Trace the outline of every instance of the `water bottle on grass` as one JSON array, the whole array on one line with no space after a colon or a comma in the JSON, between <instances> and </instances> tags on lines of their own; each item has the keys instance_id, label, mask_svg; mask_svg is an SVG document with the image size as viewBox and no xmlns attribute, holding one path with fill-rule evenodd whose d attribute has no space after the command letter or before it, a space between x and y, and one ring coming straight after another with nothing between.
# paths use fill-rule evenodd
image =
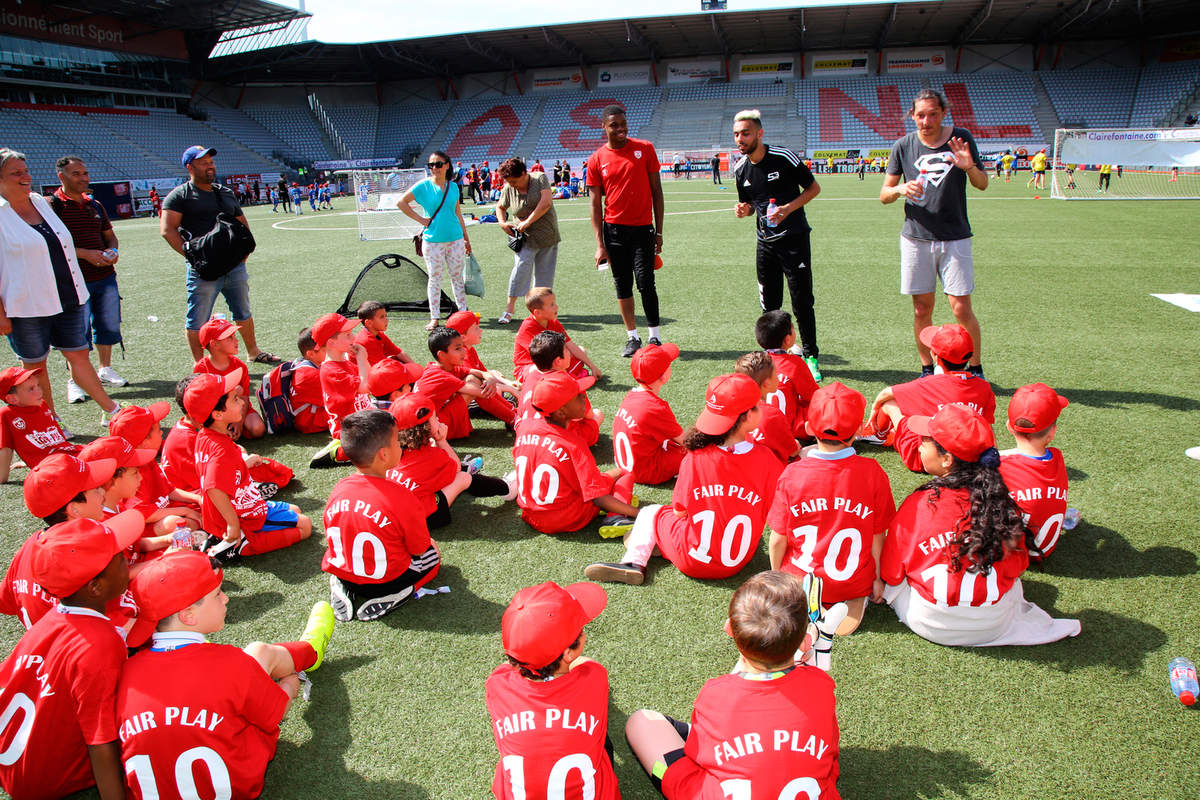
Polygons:
<instances>
[{"instance_id":1,"label":"water bottle on grass","mask_svg":"<svg viewBox=\"0 0 1200 800\"><path fill-rule=\"evenodd\" d=\"M1184 657L1178 657L1170 661L1168 668L1170 684L1172 690L1182 704L1192 707L1200 693L1200 686L1198 686L1197 671L1195 664L1190 660Z\"/></svg>"}]
</instances>

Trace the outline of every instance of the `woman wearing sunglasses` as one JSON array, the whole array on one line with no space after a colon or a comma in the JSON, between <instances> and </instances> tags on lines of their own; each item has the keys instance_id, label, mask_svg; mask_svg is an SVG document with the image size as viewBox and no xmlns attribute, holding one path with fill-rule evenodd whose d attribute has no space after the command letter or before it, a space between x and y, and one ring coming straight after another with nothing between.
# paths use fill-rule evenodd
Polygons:
<instances>
[{"instance_id":1,"label":"woman wearing sunglasses","mask_svg":"<svg viewBox=\"0 0 1200 800\"><path fill-rule=\"evenodd\" d=\"M465 261L472 251L461 211L461 188L450 179L451 169L450 159L444 152L434 151L426 164L431 176L415 184L402 196L397 205L401 212L423 226L423 255L428 272L427 295L431 318L425 330L433 330L439 322L441 289L444 273L449 275L454 298L459 310L468 310L464 283ZM422 208L419 214L411 205L415 200Z\"/></svg>"}]
</instances>

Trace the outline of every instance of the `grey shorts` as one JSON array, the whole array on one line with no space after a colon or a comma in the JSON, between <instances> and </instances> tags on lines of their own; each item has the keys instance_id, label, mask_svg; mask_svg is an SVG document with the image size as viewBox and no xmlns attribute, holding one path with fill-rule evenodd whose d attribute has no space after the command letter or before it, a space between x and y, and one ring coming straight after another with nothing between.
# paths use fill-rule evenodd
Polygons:
<instances>
[{"instance_id":1,"label":"grey shorts","mask_svg":"<svg viewBox=\"0 0 1200 800\"><path fill-rule=\"evenodd\" d=\"M938 278L942 281L944 294L954 296L966 296L972 294L974 289L974 275L971 239L943 241L916 240L900 235L901 264L901 293L908 295L928 294L935 291Z\"/></svg>"}]
</instances>

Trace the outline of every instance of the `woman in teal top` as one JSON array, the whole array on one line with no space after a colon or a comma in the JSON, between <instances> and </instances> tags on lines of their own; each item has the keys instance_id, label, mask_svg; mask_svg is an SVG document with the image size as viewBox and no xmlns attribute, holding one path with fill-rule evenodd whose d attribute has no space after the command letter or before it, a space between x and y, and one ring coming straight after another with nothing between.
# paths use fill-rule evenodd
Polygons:
<instances>
[{"instance_id":1,"label":"woman in teal top","mask_svg":"<svg viewBox=\"0 0 1200 800\"><path fill-rule=\"evenodd\" d=\"M429 156L428 167L431 176L412 186L401 198L397 205L400 211L423 226L423 255L428 272L427 295L431 319L425 330L432 330L439 322L441 287L444 274L448 273L458 310L468 310L464 283L465 261L472 251L461 211L459 185L448 179L451 172L451 161L444 152L436 151ZM421 206L424 217L411 207L414 200Z\"/></svg>"}]
</instances>

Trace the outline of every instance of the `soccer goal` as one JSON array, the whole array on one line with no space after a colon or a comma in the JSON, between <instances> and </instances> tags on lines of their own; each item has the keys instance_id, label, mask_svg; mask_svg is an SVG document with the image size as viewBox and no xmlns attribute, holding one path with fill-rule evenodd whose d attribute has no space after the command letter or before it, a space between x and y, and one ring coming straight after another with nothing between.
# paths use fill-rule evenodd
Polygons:
<instances>
[{"instance_id":1,"label":"soccer goal","mask_svg":"<svg viewBox=\"0 0 1200 800\"><path fill-rule=\"evenodd\" d=\"M394 169L390 170L364 170L352 172L356 203L357 226L361 240L382 240L410 238L421 232L422 227L398 210L397 203L408 189L427 175L424 169Z\"/></svg>"},{"instance_id":2,"label":"soccer goal","mask_svg":"<svg viewBox=\"0 0 1200 800\"><path fill-rule=\"evenodd\" d=\"M1200 199L1200 128L1180 128L1176 129L1058 129L1055 133L1051 182L1051 197L1059 199Z\"/></svg>"}]
</instances>

